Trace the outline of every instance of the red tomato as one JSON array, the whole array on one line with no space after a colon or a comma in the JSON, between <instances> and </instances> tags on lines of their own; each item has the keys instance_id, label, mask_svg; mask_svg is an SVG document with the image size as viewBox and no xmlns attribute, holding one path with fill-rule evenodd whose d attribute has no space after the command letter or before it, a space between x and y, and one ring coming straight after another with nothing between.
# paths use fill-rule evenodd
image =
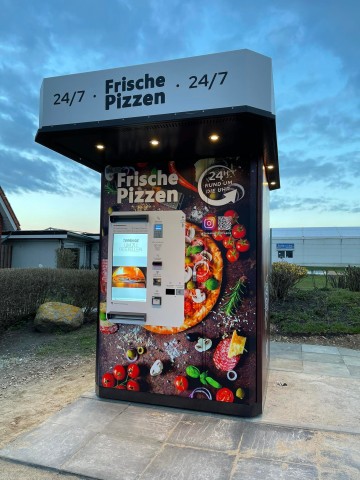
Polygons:
<instances>
[{"instance_id":1,"label":"red tomato","mask_svg":"<svg viewBox=\"0 0 360 480\"><path fill-rule=\"evenodd\" d=\"M188 381L186 377L181 375L180 375L175 378L175 385L176 389L180 391L184 391L188 389Z\"/></svg>"},{"instance_id":2,"label":"red tomato","mask_svg":"<svg viewBox=\"0 0 360 480\"><path fill-rule=\"evenodd\" d=\"M140 387L139 383L135 380L129 380L127 383L127 387L126 385L127 390L134 391L140 391Z\"/></svg>"},{"instance_id":3,"label":"red tomato","mask_svg":"<svg viewBox=\"0 0 360 480\"><path fill-rule=\"evenodd\" d=\"M239 258L239 252L234 248L230 249L228 249L226 253L226 257L228 260L228 261L232 263L238 260Z\"/></svg>"},{"instance_id":4,"label":"red tomato","mask_svg":"<svg viewBox=\"0 0 360 480\"><path fill-rule=\"evenodd\" d=\"M202 266L201 266L196 269L196 278L197 282L201 282L202 283L206 281L211 275L210 269L209 268L205 268Z\"/></svg>"},{"instance_id":5,"label":"red tomato","mask_svg":"<svg viewBox=\"0 0 360 480\"><path fill-rule=\"evenodd\" d=\"M184 303L184 312L186 315L190 315L194 312L193 305L191 301L192 300L186 299Z\"/></svg>"},{"instance_id":6,"label":"red tomato","mask_svg":"<svg viewBox=\"0 0 360 480\"><path fill-rule=\"evenodd\" d=\"M237 220L239 216L237 212L234 210L229 210L224 213L224 216L231 217L232 219L232 224L234 224Z\"/></svg>"},{"instance_id":7,"label":"red tomato","mask_svg":"<svg viewBox=\"0 0 360 480\"><path fill-rule=\"evenodd\" d=\"M213 231L212 235L214 239L214 240L218 241L222 241L226 236L227 235L223 232L218 231L214 232Z\"/></svg>"},{"instance_id":8,"label":"red tomato","mask_svg":"<svg viewBox=\"0 0 360 480\"><path fill-rule=\"evenodd\" d=\"M234 238L239 239L245 237L246 233L246 230L244 226L240 224L235 224L232 228L232 234Z\"/></svg>"},{"instance_id":9,"label":"red tomato","mask_svg":"<svg viewBox=\"0 0 360 480\"><path fill-rule=\"evenodd\" d=\"M140 369L138 365L136 364L132 364L128 366L127 369L128 376L133 379L134 379L140 376Z\"/></svg>"},{"instance_id":10,"label":"red tomato","mask_svg":"<svg viewBox=\"0 0 360 480\"><path fill-rule=\"evenodd\" d=\"M241 239L236 242L236 249L240 252L245 252L249 250L250 248L250 244L248 240L246 239Z\"/></svg>"},{"instance_id":11,"label":"red tomato","mask_svg":"<svg viewBox=\"0 0 360 480\"><path fill-rule=\"evenodd\" d=\"M115 365L113 369L113 374L116 380L120 381L124 380L126 376L126 372L125 368L121 365Z\"/></svg>"},{"instance_id":12,"label":"red tomato","mask_svg":"<svg viewBox=\"0 0 360 480\"><path fill-rule=\"evenodd\" d=\"M109 372L108 372L104 374L102 378L102 386L106 388L110 388L114 387L116 382L113 374Z\"/></svg>"},{"instance_id":13,"label":"red tomato","mask_svg":"<svg viewBox=\"0 0 360 480\"><path fill-rule=\"evenodd\" d=\"M219 389L216 394L216 401L233 403L232 402L234 401L234 396L233 392L229 389L224 387L224 388Z\"/></svg>"},{"instance_id":14,"label":"red tomato","mask_svg":"<svg viewBox=\"0 0 360 480\"><path fill-rule=\"evenodd\" d=\"M231 249L235 248L235 239L230 235L228 236L226 236L223 241L223 246L227 249Z\"/></svg>"}]
</instances>

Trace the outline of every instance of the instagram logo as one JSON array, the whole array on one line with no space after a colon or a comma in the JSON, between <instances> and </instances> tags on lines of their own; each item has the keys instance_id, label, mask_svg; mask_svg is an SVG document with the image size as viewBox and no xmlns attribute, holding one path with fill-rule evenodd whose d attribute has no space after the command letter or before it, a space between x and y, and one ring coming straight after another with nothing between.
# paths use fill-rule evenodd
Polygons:
<instances>
[{"instance_id":1,"label":"instagram logo","mask_svg":"<svg viewBox=\"0 0 360 480\"><path fill-rule=\"evenodd\" d=\"M217 217L214 215L209 214L204 217L202 222L204 231L205 230L212 231L216 230L217 226Z\"/></svg>"}]
</instances>

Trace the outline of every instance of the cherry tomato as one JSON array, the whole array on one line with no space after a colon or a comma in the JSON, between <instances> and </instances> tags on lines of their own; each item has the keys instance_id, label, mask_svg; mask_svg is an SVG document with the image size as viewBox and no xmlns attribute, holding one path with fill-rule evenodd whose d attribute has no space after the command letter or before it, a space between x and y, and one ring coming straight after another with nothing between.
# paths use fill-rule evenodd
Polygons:
<instances>
[{"instance_id":1,"label":"cherry tomato","mask_svg":"<svg viewBox=\"0 0 360 480\"><path fill-rule=\"evenodd\" d=\"M236 242L236 249L240 252L245 252L249 250L250 248L250 244L248 240L246 239L241 239Z\"/></svg>"},{"instance_id":2,"label":"cherry tomato","mask_svg":"<svg viewBox=\"0 0 360 480\"><path fill-rule=\"evenodd\" d=\"M127 387L126 385L127 390L134 391L140 391L140 387L139 383L135 380L129 380L127 383Z\"/></svg>"},{"instance_id":3,"label":"cherry tomato","mask_svg":"<svg viewBox=\"0 0 360 480\"><path fill-rule=\"evenodd\" d=\"M246 230L244 226L240 224L235 224L232 228L232 234L234 238L239 239L245 237L246 233Z\"/></svg>"},{"instance_id":4,"label":"cherry tomato","mask_svg":"<svg viewBox=\"0 0 360 480\"><path fill-rule=\"evenodd\" d=\"M222 242L224 247L227 249L231 249L235 248L235 239L230 235L224 238L223 242Z\"/></svg>"},{"instance_id":5,"label":"cherry tomato","mask_svg":"<svg viewBox=\"0 0 360 480\"><path fill-rule=\"evenodd\" d=\"M216 394L216 401L233 403L232 402L234 401L234 396L233 392L229 389L225 387L220 389L219 389Z\"/></svg>"},{"instance_id":6,"label":"cherry tomato","mask_svg":"<svg viewBox=\"0 0 360 480\"><path fill-rule=\"evenodd\" d=\"M126 372L125 368L121 365L115 365L113 369L113 374L116 380L120 381L124 380L126 376Z\"/></svg>"},{"instance_id":7,"label":"cherry tomato","mask_svg":"<svg viewBox=\"0 0 360 480\"><path fill-rule=\"evenodd\" d=\"M102 378L102 386L106 388L110 388L114 387L116 382L113 374L109 372L108 372L104 374Z\"/></svg>"},{"instance_id":8,"label":"cherry tomato","mask_svg":"<svg viewBox=\"0 0 360 480\"><path fill-rule=\"evenodd\" d=\"M232 221L232 225L233 223L234 225L239 217L238 213L234 210L229 210L224 213L224 216L229 217L231 217Z\"/></svg>"},{"instance_id":9,"label":"cherry tomato","mask_svg":"<svg viewBox=\"0 0 360 480\"><path fill-rule=\"evenodd\" d=\"M219 241L223 241L226 236L227 235L223 232L218 231L214 232L213 231L212 235L214 239L214 240Z\"/></svg>"},{"instance_id":10,"label":"cherry tomato","mask_svg":"<svg viewBox=\"0 0 360 480\"><path fill-rule=\"evenodd\" d=\"M128 366L127 369L128 376L133 379L134 379L140 376L140 369L138 365L136 364L132 364Z\"/></svg>"},{"instance_id":11,"label":"cherry tomato","mask_svg":"<svg viewBox=\"0 0 360 480\"><path fill-rule=\"evenodd\" d=\"M175 378L175 386L178 391L184 391L188 389L188 381L186 377L181 375L180 375Z\"/></svg>"},{"instance_id":12,"label":"cherry tomato","mask_svg":"<svg viewBox=\"0 0 360 480\"><path fill-rule=\"evenodd\" d=\"M228 260L228 261L232 263L238 260L239 258L239 252L234 248L230 249L228 249L226 253L226 257Z\"/></svg>"}]
</instances>

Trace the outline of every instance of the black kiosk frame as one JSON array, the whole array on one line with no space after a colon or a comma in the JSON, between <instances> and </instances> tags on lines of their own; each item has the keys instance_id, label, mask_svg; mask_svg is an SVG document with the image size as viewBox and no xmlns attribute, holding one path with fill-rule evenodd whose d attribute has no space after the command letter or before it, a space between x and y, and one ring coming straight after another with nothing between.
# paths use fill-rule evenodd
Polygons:
<instances>
[{"instance_id":1,"label":"black kiosk frame","mask_svg":"<svg viewBox=\"0 0 360 480\"><path fill-rule=\"evenodd\" d=\"M268 281L270 261L269 192L280 187L274 107L271 60L248 49L200 57L45 79L42 86L40 124L36 137L37 142L101 173L101 232L99 270L99 323L97 343L96 390L100 397L252 417L261 413L264 405L269 357L269 288ZM117 237L115 252L109 250L109 233L117 231ZM109 308L109 288L121 300ZM145 243L138 242L142 234L147 238ZM183 270L179 278L179 258Z\"/></svg>"}]
</instances>

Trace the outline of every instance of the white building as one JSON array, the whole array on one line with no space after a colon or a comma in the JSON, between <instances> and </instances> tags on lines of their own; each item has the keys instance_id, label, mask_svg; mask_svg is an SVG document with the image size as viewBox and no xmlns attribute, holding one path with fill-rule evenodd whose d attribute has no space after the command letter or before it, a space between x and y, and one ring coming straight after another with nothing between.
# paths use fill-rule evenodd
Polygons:
<instances>
[{"instance_id":1,"label":"white building","mask_svg":"<svg viewBox=\"0 0 360 480\"><path fill-rule=\"evenodd\" d=\"M275 228L271 229L272 243L272 262L284 261L310 267L333 267L360 266L360 227L306 227L302 228Z\"/></svg>"}]
</instances>

